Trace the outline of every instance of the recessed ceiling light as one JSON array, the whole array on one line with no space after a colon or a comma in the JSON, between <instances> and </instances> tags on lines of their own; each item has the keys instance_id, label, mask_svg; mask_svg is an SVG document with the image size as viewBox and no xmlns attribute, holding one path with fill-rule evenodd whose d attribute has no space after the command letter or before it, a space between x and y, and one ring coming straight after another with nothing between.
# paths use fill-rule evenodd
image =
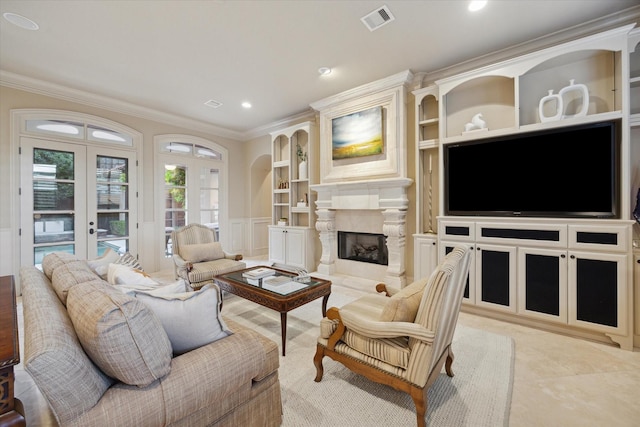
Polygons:
<instances>
[{"instance_id":1,"label":"recessed ceiling light","mask_svg":"<svg viewBox=\"0 0 640 427\"><path fill-rule=\"evenodd\" d=\"M241 104L243 108L248 109L252 107L251 103L244 101L246 102L242 102L242 104Z\"/></svg>"},{"instance_id":2,"label":"recessed ceiling light","mask_svg":"<svg viewBox=\"0 0 640 427\"><path fill-rule=\"evenodd\" d=\"M325 76L331 74L332 70L331 68L327 67L320 67L318 70L319 74L323 76Z\"/></svg>"},{"instance_id":3,"label":"recessed ceiling light","mask_svg":"<svg viewBox=\"0 0 640 427\"><path fill-rule=\"evenodd\" d=\"M35 22L30 19L20 15L14 13L8 12L4 12L3 16L6 20L19 27L28 30L34 31L39 29L39 25Z\"/></svg>"},{"instance_id":4,"label":"recessed ceiling light","mask_svg":"<svg viewBox=\"0 0 640 427\"><path fill-rule=\"evenodd\" d=\"M468 9L469 11L474 12L480 10L486 6L487 0L472 0L469 4Z\"/></svg>"}]
</instances>

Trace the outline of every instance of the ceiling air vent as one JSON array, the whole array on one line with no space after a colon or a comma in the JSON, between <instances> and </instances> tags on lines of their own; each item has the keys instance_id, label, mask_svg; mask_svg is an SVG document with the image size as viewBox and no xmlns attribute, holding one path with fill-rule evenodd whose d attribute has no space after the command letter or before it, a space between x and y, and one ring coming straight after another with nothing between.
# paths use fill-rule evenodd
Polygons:
<instances>
[{"instance_id":1,"label":"ceiling air vent","mask_svg":"<svg viewBox=\"0 0 640 427\"><path fill-rule=\"evenodd\" d=\"M390 22L396 19L395 18L387 6L383 5L382 7L373 11L365 16L360 19L371 32Z\"/></svg>"},{"instance_id":2,"label":"ceiling air vent","mask_svg":"<svg viewBox=\"0 0 640 427\"><path fill-rule=\"evenodd\" d=\"M207 101L204 104L208 106L213 108L217 108L221 106L223 104L220 102L216 101L212 99Z\"/></svg>"}]
</instances>

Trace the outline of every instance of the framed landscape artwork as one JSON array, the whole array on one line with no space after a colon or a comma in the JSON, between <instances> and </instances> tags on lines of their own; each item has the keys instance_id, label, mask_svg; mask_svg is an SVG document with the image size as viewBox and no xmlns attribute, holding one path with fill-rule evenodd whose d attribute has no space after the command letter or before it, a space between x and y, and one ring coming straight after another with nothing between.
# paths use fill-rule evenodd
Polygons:
<instances>
[{"instance_id":1,"label":"framed landscape artwork","mask_svg":"<svg viewBox=\"0 0 640 427\"><path fill-rule=\"evenodd\" d=\"M332 159L336 160L382 154L384 149L382 118L382 106L378 106L332 119Z\"/></svg>"}]
</instances>

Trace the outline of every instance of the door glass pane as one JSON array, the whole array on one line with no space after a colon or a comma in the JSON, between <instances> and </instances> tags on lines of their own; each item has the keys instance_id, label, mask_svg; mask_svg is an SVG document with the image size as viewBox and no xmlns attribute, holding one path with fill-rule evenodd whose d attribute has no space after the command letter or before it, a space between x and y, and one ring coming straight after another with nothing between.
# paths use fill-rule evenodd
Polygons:
<instances>
[{"instance_id":1,"label":"door glass pane","mask_svg":"<svg viewBox=\"0 0 640 427\"><path fill-rule=\"evenodd\" d=\"M217 231L219 226L218 223L219 201L219 170L214 168L206 167L201 167L199 176L200 184L200 222Z\"/></svg>"},{"instance_id":2,"label":"door glass pane","mask_svg":"<svg viewBox=\"0 0 640 427\"><path fill-rule=\"evenodd\" d=\"M124 210L128 209L128 186L123 185L103 184L97 184L97 193L98 197L97 206L98 210Z\"/></svg>"},{"instance_id":3,"label":"door glass pane","mask_svg":"<svg viewBox=\"0 0 640 427\"><path fill-rule=\"evenodd\" d=\"M73 214L41 214L37 213L33 215L34 219L34 244L44 243L65 242L73 242L75 238L74 229L74 218Z\"/></svg>"},{"instance_id":4,"label":"door glass pane","mask_svg":"<svg viewBox=\"0 0 640 427\"><path fill-rule=\"evenodd\" d=\"M46 254L56 251L75 252L75 212L69 212L75 209L74 199L75 195L75 154L71 152L38 148L34 148L32 162L33 216L33 246L34 265L41 266L42 259ZM69 242L61 245L56 244L64 242Z\"/></svg>"},{"instance_id":5,"label":"door glass pane","mask_svg":"<svg viewBox=\"0 0 640 427\"><path fill-rule=\"evenodd\" d=\"M130 225L129 220L129 211L128 158L122 158L97 155L96 162L97 221L97 252L100 256L108 247L121 254L127 252L129 244Z\"/></svg>"},{"instance_id":6,"label":"door glass pane","mask_svg":"<svg viewBox=\"0 0 640 427\"><path fill-rule=\"evenodd\" d=\"M73 254L75 253L75 246L72 244L65 244L67 245L46 246L38 247L34 247L34 265L39 268L43 267L42 266L42 261L45 256L50 253L55 252L65 252Z\"/></svg>"},{"instance_id":7,"label":"door glass pane","mask_svg":"<svg viewBox=\"0 0 640 427\"><path fill-rule=\"evenodd\" d=\"M165 256L172 257L172 244L170 236L171 232L176 229L185 225L187 220L187 169L185 166L171 165L166 164L165 169Z\"/></svg>"},{"instance_id":8,"label":"door glass pane","mask_svg":"<svg viewBox=\"0 0 640 427\"><path fill-rule=\"evenodd\" d=\"M33 191L33 207L34 211L51 210L70 210L74 209L74 153L52 150L48 150L35 148L33 151L33 169L32 173Z\"/></svg>"}]
</instances>

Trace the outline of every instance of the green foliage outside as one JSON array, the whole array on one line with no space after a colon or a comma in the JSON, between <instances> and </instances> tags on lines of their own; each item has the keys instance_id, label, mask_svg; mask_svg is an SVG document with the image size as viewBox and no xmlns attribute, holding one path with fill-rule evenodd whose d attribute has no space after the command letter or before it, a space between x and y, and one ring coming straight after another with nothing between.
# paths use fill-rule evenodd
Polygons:
<instances>
[{"instance_id":1,"label":"green foliage outside","mask_svg":"<svg viewBox=\"0 0 640 427\"><path fill-rule=\"evenodd\" d=\"M185 191L184 187L186 183L186 169L184 168L177 167L172 170L165 170L165 183L172 186L180 187L182 188L171 188L169 191L173 200L180 205L184 205L185 199Z\"/></svg>"}]
</instances>

